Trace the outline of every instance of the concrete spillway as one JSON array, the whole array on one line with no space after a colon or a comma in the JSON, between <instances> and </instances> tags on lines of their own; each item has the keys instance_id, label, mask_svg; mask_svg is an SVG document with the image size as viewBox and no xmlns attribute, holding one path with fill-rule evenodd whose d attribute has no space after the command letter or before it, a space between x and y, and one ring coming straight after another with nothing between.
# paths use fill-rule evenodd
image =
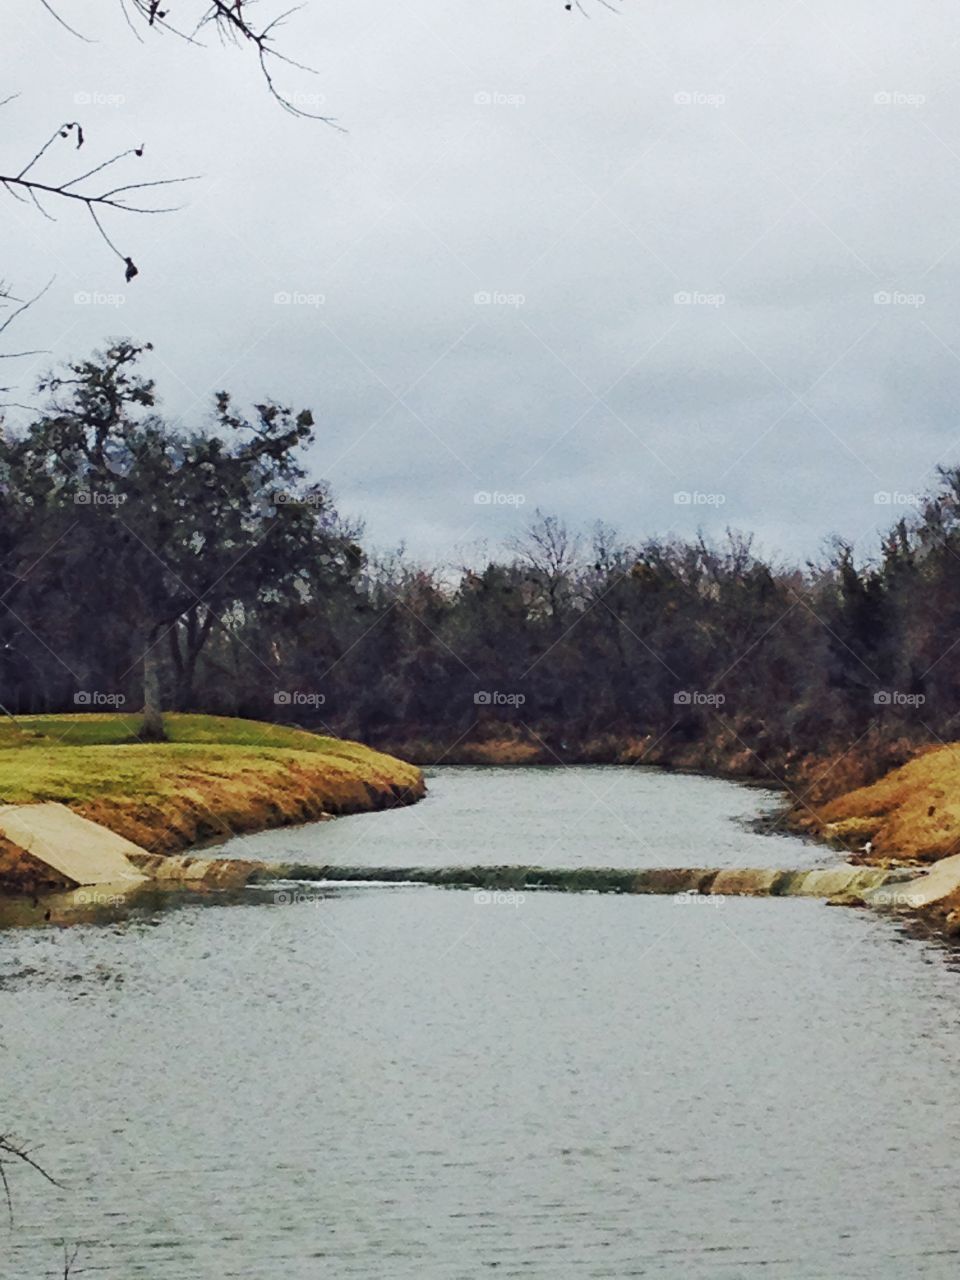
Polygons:
<instances>
[{"instance_id":1,"label":"concrete spillway","mask_svg":"<svg viewBox=\"0 0 960 1280\"><path fill-rule=\"evenodd\" d=\"M960 855L942 860L930 872L909 868L886 869L845 864L811 870L740 868L547 868L534 866L386 867L267 863L187 855L165 857L148 852L58 803L0 807L0 882L14 893L108 885L120 887L123 900L135 897L138 890L180 886L199 889L237 888L247 884L294 880L331 883L358 882L414 883L484 891L552 890L556 891L670 895L693 898L733 896L802 897L865 902L878 906L921 906L943 899L960 888Z\"/></svg>"},{"instance_id":2,"label":"concrete spillway","mask_svg":"<svg viewBox=\"0 0 960 1280\"><path fill-rule=\"evenodd\" d=\"M83 818L61 803L0 806L0 832L4 845L0 860L0 873L6 881L16 884L18 877L33 884L50 883L75 886L109 883L134 884L145 879L144 873L131 862L131 856L144 852L138 846L98 824Z\"/></svg>"},{"instance_id":3,"label":"concrete spillway","mask_svg":"<svg viewBox=\"0 0 960 1280\"><path fill-rule=\"evenodd\" d=\"M887 869L845 865L809 870L682 868L623 869L615 868L552 868L512 866L482 867L359 867L294 864L261 865L250 878L255 881L284 879L341 883L350 882L422 883L444 887L502 891L535 890L640 894L727 896L801 896L827 899L859 897L890 884L912 880L917 874L914 869Z\"/></svg>"}]
</instances>

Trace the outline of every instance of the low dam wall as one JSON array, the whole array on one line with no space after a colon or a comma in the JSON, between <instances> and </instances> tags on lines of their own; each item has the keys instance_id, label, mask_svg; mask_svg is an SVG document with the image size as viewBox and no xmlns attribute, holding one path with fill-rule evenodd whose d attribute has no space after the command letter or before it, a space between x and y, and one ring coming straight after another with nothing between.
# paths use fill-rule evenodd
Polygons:
<instances>
[{"instance_id":1,"label":"low dam wall","mask_svg":"<svg viewBox=\"0 0 960 1280\"><path fill-rule=\"evenodd\" d=\"M335 883L352 882L418 883L444 887L495 890L552 890L557 891L671 895L675 894L741 896L794 896L859 899L869 891L916 878L915 869L887 869L844 865L808 870L677 868L626 869L610 868L547 868L531 866L418 867L322 866L303 864L260 864L250 877L251 882L294 880Z\"/></svg>"},{"instance_id":2,"label":"low dam wall","mask_svg":"<svg viewBox=\"0 0 960 1280\"><path fill-rule=\"evenodd\" d=\"M350 883L410 883L478 891L543 891L673 895L682 898L742 896L807 897L885 907L920 907L943 900L960 890L960 855L942 860L932 870L841 865L814 869L720 868L554 868L507 865L496 866L390 867L268 863L188 854L169 856L151 853L56 802L17 806L0 806L0 889L19 901L6 903L17 917L28 898L30 915L52 920L54 912L106 907L133 908L165 891L207 892L289 881L332 885Z\"/></svg>"},{"instance_id":3,"label":"low dam wall","mask_svg":"<svg viewBox=\"0 0 960 1280\"><path fill-rule=\"evenodd\" d=\"M807 870L688 868L547 868L530 866L388 867L269 863L189 855L168 857L141 852L128 855L140 878L54 890L37 887L28 894L0 895L0 928L49 924L56 926L126 917L129 912L160 910L186 895L224 895L224 901L249 900L247 886L260 887L261 899L292 900L278 885L293 882L320 887L354 884L418 884L470 891L477 895L526 891L667 895L681 901L719 902L731 896L818 898L829 902L903 910L919 907L960 884L960 855L949 878L908 868L885 869L844 865Z\"/></svg>"},{"instance_id":4,"label":"low dam wall","mask_svg":"<svg viewBox=\"0 0 960 1280\"><path fill-rule=\"evenodd\" d=\"M930 873L908 868L889 869L848 865L812 869L702 868L548 868L533 866L386 867L268 863L187 854L168 856L148 852L97 823L84 819L60 803L0 806L0 887L15 895L37 898L54 890L69 893L90 885L111 890L92 896L133 900L138 889L153 892L164 887L202 890L233 889L280 880L334 883L354 882L413 883L477 890L537 890L637 894L739 896L799 896L848 901L870 901L874 905L914 905L897 901L903 895L886 889L892 884L911 881L910 894L920 893L925 903L940 899L960 886L960 856L945 859Z\"/></svg>"}]
</instances>

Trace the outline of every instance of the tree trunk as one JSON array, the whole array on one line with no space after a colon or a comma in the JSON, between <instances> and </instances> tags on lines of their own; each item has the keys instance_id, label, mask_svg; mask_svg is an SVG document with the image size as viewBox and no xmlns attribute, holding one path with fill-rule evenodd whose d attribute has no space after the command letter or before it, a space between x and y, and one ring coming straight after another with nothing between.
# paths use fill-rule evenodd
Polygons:
<instances>
[{"instance_id":1,"label":"tree trunk","mask_svg":"<svg viewBox=\"0 0 960 1280\"><path fill-rule=\"evenodd\" d=\"M155 632L151 632L148 638L143 660L143 686L144 692L143 719L138 736L145 741L166 741L166 734L163 722L159 648Z\"/></svg>"},{"instance_id":2,"label":"tree trunk","mask_svg":"<svg viewBox=\"0 0 960 1280\"><path fill-rule=\"evenodd\" d=\"M201 618L199 610L202 606L194 606L179 619L177 625L170 630L170 651L175 673L175 698L176 708L181 711L194 710L196 669L199 657L207 642L217 617L209 608Z\"/></svg>"},{"instance_id":3,"label":"tree trunk","mask_svg":"<svg viewBox=\"0 0 960 1280\"><path fill-rule=\"evenodd\" d=\"M176 709L181 712L187 709L183 703L184 664L177 626L172 626L169 631L168 636L170 657L172 661L175 693L174 698Z\"/></svg>"},{"instance_id":4,"label":"tree trunk","mask_svg":"<svg viewBox=\"0 0 960 1280\"><path fill-rule=\"evenodd\" d=\"M197 653L192 653L187 656L178 688L178 706L181 711L190 711L194 709L195 697L195 685Z\"/></svg>"}]
</instances>

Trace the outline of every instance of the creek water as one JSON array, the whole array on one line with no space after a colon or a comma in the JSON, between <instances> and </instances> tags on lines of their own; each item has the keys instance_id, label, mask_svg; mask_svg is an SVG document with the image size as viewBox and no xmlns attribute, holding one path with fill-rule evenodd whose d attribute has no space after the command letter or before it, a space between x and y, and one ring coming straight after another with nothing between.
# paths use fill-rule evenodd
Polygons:
<instances>
[{"instance_id":1,"label":"creek water","mask_svg":"<svg viewBox=\"0 0 960 1280\"><path fill-rule=\"evenodd\" d=\"M454 766L428 770L428 797L412 808L340 818L319 836L315 825L260 833L232 840L216 849L217 854L281 861L299 861L346 865L423 866L531 864L556 867L755 866L807 867L837 860L818 846L789 836L760 834L750 828L751 820L780 810L780 794L766 788L737 786L723 780L659 770L611 766L571 767L515 767Z\"/></svg>"},{"instance_id":2,"label":"creek water","mask_svg":"<svg viewBox=\"0 0 960 1280\"><path fill-rule=\"evenodd\" d=\"M273 886L61 930L11 930L0 934L0 1052L3 1058L4 1129L22 1136L61 1185L10 1167L14 1225L0 1224L0 1276L14 1280L62 1274L61 1238L79 1246L76 1268L112 1280L341 1280L472 1280L476 1277L854 1278L955 1277L960 1265L960 1122L953 1101L960 1042L960 986L949 953L876 915L793 898L679 902L670 898L530 893L483 901L470 892L419 887L323 889L301 883L295 893ZM789 838L759 837L741 825L772 798L731 784L629 770L491 771L438 770L424 805L231 842L231 851L326 862L521 862L598 864L809 865L822 851ZM599 782L613 789L604 803L587 808Z\"/></svg>"}]
</instances>

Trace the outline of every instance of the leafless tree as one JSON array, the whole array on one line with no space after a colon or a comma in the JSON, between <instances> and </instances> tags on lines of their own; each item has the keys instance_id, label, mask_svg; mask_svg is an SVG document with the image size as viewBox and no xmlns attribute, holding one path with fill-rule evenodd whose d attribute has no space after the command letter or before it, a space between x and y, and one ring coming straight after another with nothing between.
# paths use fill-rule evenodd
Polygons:
<instances>
[{"instance_id":1,"label":"leafless tree","mask_svg":"<svg viewBox=\"0 0 960 1280\"><path fill-rule=\"evenodd\" d=\"M544 593L548 612L554 622L559 622L571 602L574 576L581 557L581 541L577 535L570 532L566 524L557 516L545 515L537 508L533 519L521 535L508 541L507 545L532 571L533 578Z\"/></svg>"},{"instance_id":2,"label":"leafless tree","mask_svg":"<svg viewBox=\"0 0 960 1280\"><path fill-rule=\"evenodd\" d=\"M55 222L56 210L72 205L86 209L101 239L122 263L127 284L140 273L132 255L117 245L112 226L109 234L104 222L118 213L153 215L175 211L179 206L149 200L158 190L195 180L197 175L141 179L130 174L129 166L144 158L145 146L132 147L87 166L78 165L64 173L63 151L79 152L88 142L81 120L70 120L58 125L32 155L25 156L22 167L0 174L0 187L10 197L32 206L42 217ZM292 116L318 120L337 129L341 128L333 118L313 112L277 87L276 72L283 67L313 75L315 70L287 55L276 43L278 32L293 10L287 10L260 24L254 17L255 0L118 0L118 11L140 41L149 33L166 33L198 46L207 31L214 31L221 41L252 48L270 95ZM0 283L0 337L49 287L49 283L39 293L21 300ZM46 12L77 39L86 42L90 37L69 24L54 0L38 0ZM0 359L15 359L38 351L3 351ZM0 100L0 108L7 105L20 95L12 92ZM124 180L115 180L122 171Z\"/></svg>"}]
</instances>

